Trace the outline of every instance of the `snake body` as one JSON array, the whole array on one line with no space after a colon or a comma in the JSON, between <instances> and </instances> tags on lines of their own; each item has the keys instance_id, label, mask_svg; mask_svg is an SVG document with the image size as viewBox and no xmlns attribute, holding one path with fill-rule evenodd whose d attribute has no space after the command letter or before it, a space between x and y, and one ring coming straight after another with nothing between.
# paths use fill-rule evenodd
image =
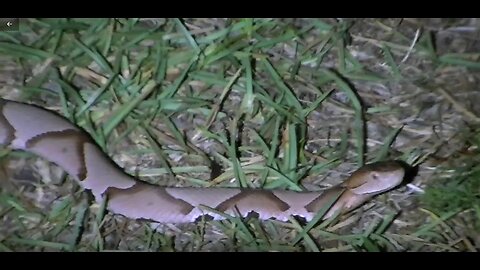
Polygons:
<instances>
[{"instance_id":1,"label":"snake body","mask_svg":"<svg viewBox=\"0 0 480 270\"><path fill-rule=\"evenodd\" d=\"M405 174L403 167L396 161L385 161L365 165L356 171L342 183L325 191L305 192L278 190L226 188L162 187L146 183L127 174L110 159L83 130L58 114L37 106L4 99L0 99L0 144L15 150L28 151L60 166L86 190L90 190L99 204L107 196L107 209L113 213L133 219L144 219L161 223L184 223L193 222L203 215L208 215L215 219L223 219L224 216L207 209L213 209L226 214L247 216L251 212L257 213L260 219L274 219L285 221L291 216L299 216L310 221L326 203L339 196L323 217L325 220L338 212L344 213L358 207L376 195L392 189L401 183Z\"/></svg>"}]
</instances>

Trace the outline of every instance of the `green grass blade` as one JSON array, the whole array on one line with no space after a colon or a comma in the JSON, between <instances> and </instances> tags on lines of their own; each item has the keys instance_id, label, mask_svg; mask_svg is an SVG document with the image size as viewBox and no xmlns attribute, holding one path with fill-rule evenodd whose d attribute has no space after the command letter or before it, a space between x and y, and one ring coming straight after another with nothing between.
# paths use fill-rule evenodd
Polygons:
<instances>
[{"instance_id":1,"label":"green grass blade","mask_svg":"<svg viewBox=\"0 0 480 270\"><path fill-rule=\"evenodd\" d=\"M394 59L392 54L391 54L390 50L387 45L383 45L383 50L386 62L390 67L392 74L393 72L394 77L396 80L400 80L402 77L401 73Z\"/></svg>"},{"instance_id":2,"label":"green grass blade","mask_svg":"<svg viewBox=\"0 0 480 270\"><path fill-rule=\"evenodd\" d=\"M93 49L89 47L79 40L78 39L74 39L75 42L78 46L80 48L88 55L89 55L96 64L105 72L110 75L113 75L113 71L112 68L105 57L100 53L94 49Z\"/></svg>"},{"instance_id":3,"label":"green grass blade","mask_svg":"<svg viewBox=\"0 0 480 270\"><path fill-rule=\"evenodd\" d=\"M39 61L51 58L55 60L61 60L60 57L52 53L45 51L22 45L4 42L0 42L0 53L7 55L25 58L32 58L35 60Z\"/></svg>"},{"instance_id":4,"label":"green grass blade","mask_svg":"<svg viewBox=\"0 0 480 270\"><path fill-rule=\"evenodd\" d=\"M266 70L270 75L272 79L275 83L281 92L282 91L285 96L288 103L288 105L293 106L296 110L297 112L301 112L302 108L301 104L300 103L295 95L289 87L285 84L283 80L269 61L265 59L264 61L262 58L261 63L265 66Z\"/></svg>"},{"instance_id":5,"label":"green grass blade","mask_svg":"<svg viewBox=\"0 0 480 270\"><path fill-rule=\"evenodd\" d=\"M401 127L393 130L388 134L384 140L382 145L372 162L375 162L383 160L387 158L388 152L390 149L391 144L395 141L395 139L403 128L403 126Z\"/></svg>"},{"instance_id":6,"label":"green grass blade","mask_svg":"<svg viewBox=\"0 0 480 270\"><path fill-rule=\"evenodd\" d=\"M318 223L327 212L330 208L341 195L344 192L338 192L338 193L325 203L325 204L318 212L313 219L309 222L307 224L299 234L292 240L292 244L295 245L316 225L318 224Z\"/></svg>"},{"instance_id":7,"label":"green grass blade","mask_svg":"<svg viewBox=\"0 0 480 270\"><path fill-rule=\"evenodd\" d=\"M112 115L113 115L104 125L103 130L106 137L110 136L109 135L121 121L123 121L132 110L141 102L154 91L157 85L155 81L151 80L146 83L146 84L142 89L139 94L129 101L125 103L116 110Z\"/></svg>"}]
</instances>

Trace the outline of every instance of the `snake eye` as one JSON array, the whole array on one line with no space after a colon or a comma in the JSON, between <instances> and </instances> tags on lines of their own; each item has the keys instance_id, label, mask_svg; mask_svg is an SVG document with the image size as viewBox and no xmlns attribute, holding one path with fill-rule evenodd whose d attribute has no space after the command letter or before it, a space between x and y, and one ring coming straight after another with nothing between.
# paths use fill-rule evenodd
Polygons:
<instances>
[{"instance_id":1,"label":"snake eye","mask_svg":"<svg viewBox=\"0 0 480 270\"><path fill-rule=\"evenodd\" d=\"M373 173L372 176L373 180L378 180L379 176L377 173Z\"/></svg>"}]
</instances>

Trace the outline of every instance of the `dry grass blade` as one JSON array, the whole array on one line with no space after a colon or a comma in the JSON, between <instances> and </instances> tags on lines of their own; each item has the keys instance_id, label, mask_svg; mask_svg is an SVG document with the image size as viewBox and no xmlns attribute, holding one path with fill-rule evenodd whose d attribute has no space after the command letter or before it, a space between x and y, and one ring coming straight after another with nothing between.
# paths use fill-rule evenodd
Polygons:
<instances>
[{"instance_id":1,"label":"dry grass blade","mask_svg":"<svg viewBox=\"0 0 480 270\"><path fill-rule=\"evenodd\" d=\"M472 121L477 122L475 123L480 123L480 117L477 116L467 109L461 104L454 99L447 91L440 87L437 87L436 90L440 92L455 108L455 109L461 113L462 113Z\"/></svg>"}]
</instances>

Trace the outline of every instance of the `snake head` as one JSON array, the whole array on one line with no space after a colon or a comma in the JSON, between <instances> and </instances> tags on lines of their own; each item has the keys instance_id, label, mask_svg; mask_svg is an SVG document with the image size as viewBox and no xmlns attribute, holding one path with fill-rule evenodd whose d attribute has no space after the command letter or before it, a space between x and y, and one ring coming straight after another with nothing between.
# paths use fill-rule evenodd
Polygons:
<instances>
[{"instance_id":1,"label":"snake head","mask_svg":"<svg viewBox=\"0 0 480 270\"><path fill-rule=\"evenodd\" d=\"M401 163L396 161L382 161L384 162L379 162L368 164L353 173L349 179L343 185L356 195L375 195L384 192L393 188L400 184L402 182L405 175L405 170Z\"/></svg>"}]
</instances>

